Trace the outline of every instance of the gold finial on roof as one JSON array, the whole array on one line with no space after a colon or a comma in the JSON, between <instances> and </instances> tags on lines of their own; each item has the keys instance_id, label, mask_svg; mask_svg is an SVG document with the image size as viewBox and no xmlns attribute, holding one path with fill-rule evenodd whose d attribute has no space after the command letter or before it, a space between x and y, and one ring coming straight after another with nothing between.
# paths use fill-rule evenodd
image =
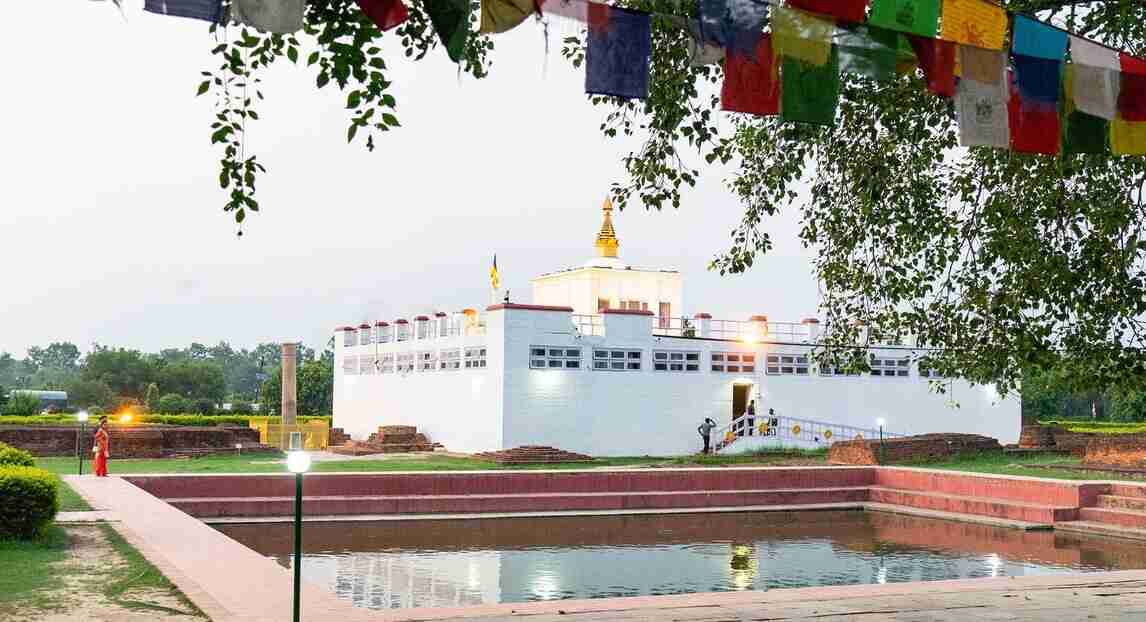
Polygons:
<instances>
[{"instance_id":1,"label":"gold finial on roof","mask_svg":"<svg viewBox=\"0 0 1146 622\"><path fill-rule=\"evenodd\" d=\"M597 237L595 245L599 256L604 257L616 258L618 254L619 241L618 241L611 217L613 206L610 198L606 198L602 208L604 215L604 220Z\"/></svg>"}]
</instances>

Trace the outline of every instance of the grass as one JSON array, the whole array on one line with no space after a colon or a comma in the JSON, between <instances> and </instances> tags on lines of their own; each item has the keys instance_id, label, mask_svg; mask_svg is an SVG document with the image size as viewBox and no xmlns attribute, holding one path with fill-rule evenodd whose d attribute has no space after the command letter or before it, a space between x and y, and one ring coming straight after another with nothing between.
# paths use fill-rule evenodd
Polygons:
<instances>
[{"instance_id":1,"label":"grass","mask_svg":"<svg viewBox=\"0 0 1146 622\"><path fill-rule=\"evenodd\" d=\"M103 524L99 526L108 542L125 564L117 569L102 588L103 593L113 602L128 609L144 609L176 614L185 614L188 610L202 615L201 611L188 599L155 567L114 529L109 525ZM129 592L136 589L151 589L167 591L177 595L184 608L180 610L130 598Z\"/></svg>"},{"instance_id":2,"label":"grass","mask_svg":"<svg viewBox=\"0 0 1146 622\"><path fill-rule=\"evenodd\" d=\"M57 605L51 595L52 590L61 587L63 583L58 564L67 558L69 545L68 533L61 527L52 524L40 537L33 540L0 540L0 615L9 606L14 604L27 605L40 609L52 608Z\"/></svg>"},{"instance_id":3,"label":"grass","mask_svg":"<svg viewBox=\"0 0 1146 622\"><path fill-rule=\"evenodd\" d=\"M1103 471L1078 470L1066 468L1054 468L1055 466L1072 467L1082 466L1081 460L1075 457L1052 453L1020 455L993 452L960 456L946 461L911 464L911 466L977 473L1024 476L1073 480L1121 480L1142 481L1139 476Z\"/></svg>"},{"instance_id":4,"label":"grass","mask_svg":"<svg viewBox=\"0 0 1146 622\"><path fill-rule=\"evenodd\" d=\"M60 511L89 511L93 509L84 499L69 486L65 482L60 481L57 497L59 501L59 507Z\"/></svg>"},{"instance_id":5,"label":"grass","mask_svg":"<svg viewBox=\"0 0 1146 622\"><path fill-rule=\"evenodd\" d=\"M1071 432L1107 434L1131 434L1146 433L1146 422L1118 422L1075 420L1050 420L1038 422L1042 425L1060 426Z\"/></svg>"}]
</instances>

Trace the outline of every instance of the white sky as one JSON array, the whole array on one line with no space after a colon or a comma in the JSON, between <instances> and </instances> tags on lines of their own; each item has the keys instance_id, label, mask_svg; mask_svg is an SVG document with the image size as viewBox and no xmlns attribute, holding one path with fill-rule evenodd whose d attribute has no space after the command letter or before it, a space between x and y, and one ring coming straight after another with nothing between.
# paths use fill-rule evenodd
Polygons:
<instances>
[{"instance_id":1,"label":"white sky","mask_svg":"<svg viewBox=\"0 0 1146 622\"><path fill-rule=\"evenodd\" d=\"M69 339L86 351L92 342L150 350L225 340L238 347L263 341L297 339L321 348L337 325L487 304L489 260L496 251L503 281L516 302L528 302L532 275L581 263L590 256L607 187L620 176L623 145L605 140L598 130L606 109L591 107L583 93L583 69L573 69L560 55L559 34L552 33L546 62L541 27L530 22L496 39L492 76L479 81L461 78L440 47L420 63L405 62L396 36L385 39L402 129L383 137L374 153L346 142L345 96L333 87L315 91L313 71L283 63L263 76L266 97L247 142L269 169L257 189L263 212L251 216L239 240L217 183L218 152L209 143L212 101L194 94L200 71L213 66L206 23L143 13L141 0L127 0L127 21L110 4L78 1L20 2L7 7L0 34L6 89L0 100L0 350L22 356L28 346ZM818 296L794 211L767 223L777 247L744 277L722 277L705 269L714 254L723 249L743 209L722 182L727 172L710 166L678 211L654 212L632 207L615 217L623 260L638 266L674 268L683 271L686 314L704 311L727 320L764 312L776 321L797 321L816 312Z\"/></svg>"}]
</instances>

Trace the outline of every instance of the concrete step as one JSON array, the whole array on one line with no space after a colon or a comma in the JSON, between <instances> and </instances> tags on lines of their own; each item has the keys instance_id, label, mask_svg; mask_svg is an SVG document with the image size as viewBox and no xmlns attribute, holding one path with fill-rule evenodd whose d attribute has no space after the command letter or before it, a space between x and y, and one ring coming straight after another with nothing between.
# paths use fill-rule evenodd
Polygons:
<instances>
[{"instance_id":1,"label":"concrete step","mask_svg":"<svg viewBox=\"0 0 1146 622\"><path fill-rule=\"evenodd\" d=\"M1122 497L1130 497L1142 499L1146 499L1146 485L1126 483L1112 483L1110 486L1110 494Z\"/></svg>"},{"instance_id":2,"label":"concrete step","mask_svg":"<svg viewBox=\"0 0 1146 622\"><path fill-rule=\"evenodd\" d=\"M1146 497L1130 496L1108 495L1098 495L1098 502L1097 507L1107 509L1138 511L1139 512L1146 512Z\"/></svg>"},{"instance_id":3,"label":"concrete step","mask_svg":"<svg viewBox=\"0 0 1146 622\"><path fill-rule=\"evenodd\" d=\"M1077 508L1070 506L1058 506L1028 503L988 497L978 497L916 491L875 486L870 488L870 501L878 503L882 503L947 512L985 516L1034 523L1049 523L1077 519Z\"/></svg>"},{"instance_id":4,"label":"concrete step","mask_svg":"<svg viewBox=\"0 0 1146 622\"><path fill-rule=\"evenodd\" d=\"M1092 508L1080 508L1078 520L1116 525L1133 528L1146 529L1146 511L1137 511L1122 509Z\"/></svg>"},{"instance_id":5,"label":"concrete step","mask_svg":"<svg viewBox=\"0 0 1146 622\"><path fill-rule=\"evenodd\" d=\"M1140 540L1146 540L1146 529L1131 528L1108 523L1079 520L1081 521L1070 521L1058 523L1053 526L1055 531L1071 533L1078 533L1088 535L1103 535Z\"/></svg>"},{"instance_id":6,"label":"concrete step","mask_svg":"<svg viewBox=\"0 0 1146 622\"><path fill-rule=\"evenodd\" d=\"M862 503L868 499L867 487L843 488L699 491L502 494L328 496L304 497L304 512L309 515L388 514L459 514L570 511L673 509L688 508L819 504L834 503ZM198 517L280 516L293 514L293 497L227 497L223 498L169 498L167 502L190 515Z\"/></svg>"}]
</instances>

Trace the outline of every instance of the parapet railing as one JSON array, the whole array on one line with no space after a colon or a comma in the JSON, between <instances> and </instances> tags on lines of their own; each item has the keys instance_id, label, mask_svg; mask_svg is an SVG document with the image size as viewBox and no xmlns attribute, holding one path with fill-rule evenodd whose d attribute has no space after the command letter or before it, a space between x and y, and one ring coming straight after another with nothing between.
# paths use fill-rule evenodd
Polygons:
<instances>
[{"instance_id":1,"label":"parapet railing","mask_svg":"<svg viewBox=\"0 0 1146 622\"><path fill-rule=\"evenodd\" d=\"M573 325L580 335L593 336L601 336L605 335L604 328L603 316L596 314L572 314L572 321Z\"/></svg>"},{"instance_id":2,"label":"parapet railing","mask_svg":"<svg viewBox=\"0 0 1146 622\"><path fill-rule=\"evenodd\" d=\"M725 449L734 444L741 438L756 436L777 440L779 445L783 445L787 442L804 446L811 444L826 447L838 441L881 438L879 428L866 428L800 418L770 414L758 414L751 416L744 414L718 430L714 436L714 451ZM888 432L885 428L883 438L893 438L906 436L904 434Z\"/></svg>"}]
</instances>

